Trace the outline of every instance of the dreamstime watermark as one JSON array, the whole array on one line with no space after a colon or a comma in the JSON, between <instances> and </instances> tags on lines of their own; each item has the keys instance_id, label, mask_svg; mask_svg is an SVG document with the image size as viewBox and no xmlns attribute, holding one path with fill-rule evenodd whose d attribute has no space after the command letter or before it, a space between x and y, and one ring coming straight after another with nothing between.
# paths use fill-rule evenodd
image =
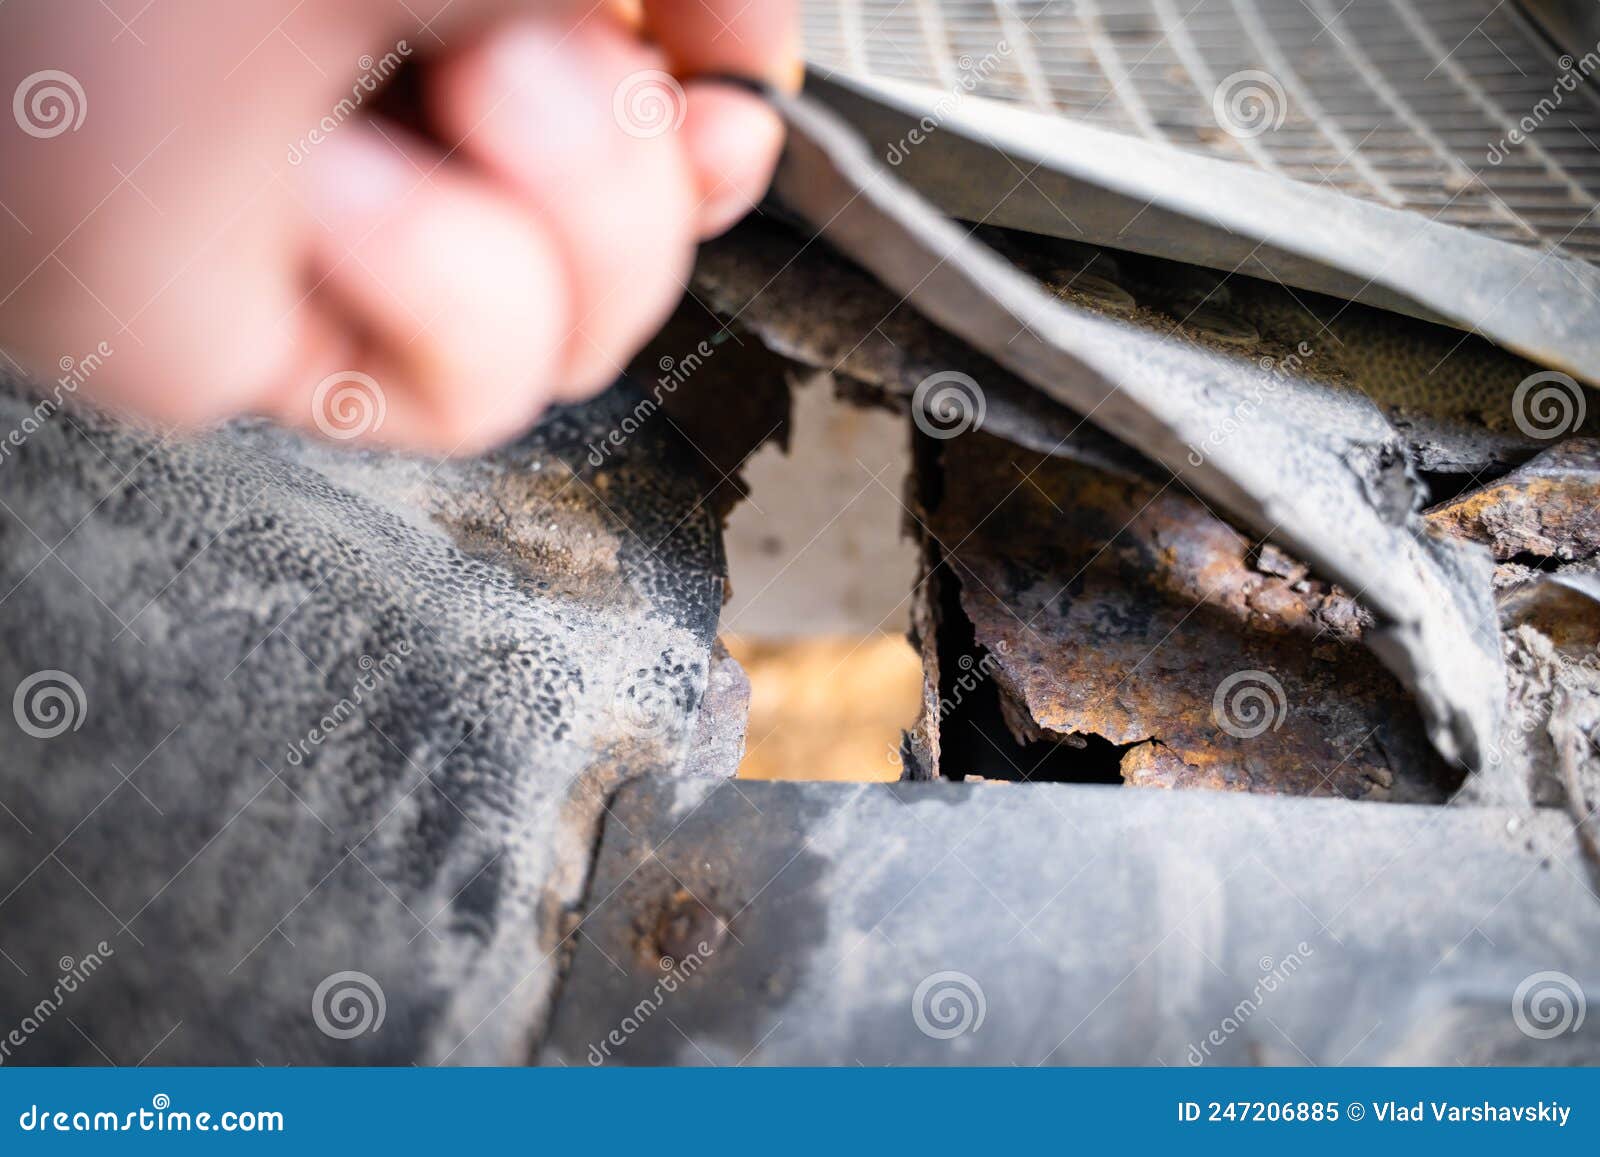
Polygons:
<instances>
[{"instance_id":1,"label":"dreamstime watermark","mask_svg":"<svg viewBox=\"0 0 1600 1157\"><path fill-rule=\"evenodd\" d=\"M968 697L989 679L1002 660L1009 652L1009 643L1005 640L998 640L977 661L969 654L961 655L955 665L958 671L940 698L931 718L920 719L912 729L912 735L926 739L928 728L937 728L966 701ZM888 752L890 765L901 766L903 762L900 750L891 745Z\"/></svg>"},{"instance_id":2,"label":"dreamstime watermark","mask_svg":"<svg viewBox=\"0 0 1600 1157\"><path fill-rule=\"evenodd\" d=\"M1515 389L1512 399L1512 417L1518 429L1528 437L1546 440L1577 430L1585 422L1587 410L1585 390L1574 378L1562 372L1547 370L1528 375Z\"/></svg>"},{"instance_id":3,"label":"dreamstime watermark","mask_svg":"<svg viewBox=\"0 0 1600 1157\"><path fill-rule=\"evenodd\" d=\"M77 358L63 356L57 364L62 374L55 380L48 396L41 397L23 420L0 440L0 463L6 461L15 449L21 448L33 434L53 418L64 407L64 396L73 394L99 370L114 351L108 342L102 341L92 351Z\"/></svg>"},{"instance_id":4,"label":"dreamstime watermark","mask_svg":"<svg viewBox=\"0 0 1600 1157\"><path fill-rule=\"evenodd\" d=\"M895 168L904 161L912 149L924 143L940 125L959 105L962 98L976 91L980 83L990 78L1004 60L1011 56L1012 48L1008 40L1003 38L996 43L994 49L975 62L970 55L963 54L956 60L958 72L955 86L937 99L930 110L899 140L891 143L885 153L885 161Z\"/></svg>"},{"instance_id":5,"label":"dreamstime watermark","mask_svg":"<svg viewBox=\"0 0 1600 1157\"><path fill-rule=\"evenodd\" d=\"M1557 695L1545 692L1520 701L1512 705L1508 718L1494 742L1485 749L1481 759L1484 768L1497 767L1516 756L1523 762L1534 757L1529 740L1549 724L1555 708ZM1559 691L1564 682L1592 678L1600 668L1600 645L1576 655L1565 648L1555 648L1539 661L1551 664L1555 677L1553 692ZM1508 664L1514 661L1515 649L1508 640L1505 646L1505 659Z\"/></svg>"},{"instance_id":6,"label":"dreamstime watermark","mask_svg":"<svg viewBox=\"0 0 1600 1157\"><path fill-rule=\"evenodd\" d=\"M1267 396L1275 393L1284 381L1299 374L1307 359L1313 355L1314 349L1307 341L1300 341L1294 352L1281 358L1262 356L1257 363L1263 374L1257 375L1253 388L1234 405L1227 418L1212 429L1198 444L1189 443L1187 459L1192 466L1200 467L1212 453L1235 436L1260 408Z\"/></svg>"},{"instance_id":7,"label":"dreamstime watermark","mask_svg":"<svg viewBox=\"0 0 1600 1157\"><path fill-rule=\"evenodd\" d=\"M1212 707L1213 720L1221 730L1238 739L1253 739L1268 731L1280 728L1287 714L1287 699L1281 683L1268 672L1250 669L1229 674L1215 689Z\"/></svg>"},{"instance_id":8,"label":"dreamstime watermark","mask_svg":"<svg viewBox=\"0 0 1600 1157\"><path fill-rule=\"evenodd\" d=\"M1512 1017L1518 1029L1532 1039L1545 1040L1580 1030L1586 1016L1586 996L1579 982L1569 974L1558 971L1542 971L1531 974L1519 983L1511 999Z\"/></svg>"},{"instance_id":9,"label":"dreamstime watermark","mask_svg":"<svg viewBox=\"0 0 1600 1157\"><path fill-rule=\"evenodd\" d=\"M675 131L681 126L686 116L687 104L685 91L677 79L667 72L655 69L635 71L623 78L613 92L613 118L626 135L639 139L650 139Z\"/></svg>"},{"instance_id":10,"label":"dreamstime watermark","mask_svg":"<svg viewBox=\"0 0 1600 1157\"><path fill-rule=\"evenodd\" d=\"M318 383L313 392L311 403L313 422L321 433L334 440L347 441L375 432L381 428L387 412L386 396L379 383L370 375L359 371L347 370L331 374Z\"/></svg>"},{"instance_id":11,"label":"dreamstime watermark","mask_svg":"<svg viewBox=\"0 0 1600 1157\"><path fill-rule=\"evenodd\" d=\"M346 970L333 973L323 979L314 990L311 1003L312 1017L318 1029L331 1038L345 1040L380 1031L386 1015L386 999L381 985L370 975L360 971Z\"/></svg>"},{"instance_id":12,"label":"dreamstime watermark","mask_svg":"<svg viewBox=\"0 0 1600 1157\"><path fill-rule=\"evenodd\" d=\"M352 86L350 95L341 99L308 133L290 145L287 154L288 163L297 166L305 161L312 148L322 143L346 121L356 114L368 97L375 95L386 81L398 71L405 59L410 57L412 50L407 41L402 39L397 42L394 48L376 60L369 54L361 56L357 63L362 71Z\"/></svg>"},{"instance_id":13,"label":"dreamstime watermark","mask_svg":"<svg viewBox=\"0 0 1600 1157\"><path fill-rule=\"evenodd\" d=\"M591 1066L601 1066L612 1054L612 1050L624 1046L633 1035L638 1032L678 989L714 955L715 950L706 940L700 940L693 949L678 960L665 956L660 958L659 964L664 973L655 983L651 991L637 1002L630 1011L598 1044L590 1043L587 1058Z\"/></svg>"},{"instance_id":14,"label":"dreamstime watermark","mask_svg":"<svg viewBox=\"0 0 1600 1157\"><path fill-rule=\"evenodd\" d=\"M1542 694L1516 704L1495 741L1484 752L1482 762L1485 767L1497 767L1515 754L1525 760L1530 757L1530 738L1547 726L1553 714L1556 700L1554 694ZM1568 678L1581 678L1600 669L1600 651L1591 651L1578 658L1556 648L1547 658L1555 670L1557 687ZM1508 645L1506 656L1509 663L1513 653Z\"/></svg>"},{"instance_id":15,"label":"dreamstime watermark","mask_svg":"<svg viewBox=\"0 0 1600 1157\"><path fill-rule=\"evenodd\" d=\"M13 695L13 714L22 731L33 738L47 740L81 728L87 713L87 698L82 684L70 673L57 669L46 669L31 674L19 683Z\"/></svg>"},{"instance_id":16,"label":"dreamstime watermark","mask_svg":"<svg viewBox=\"0 0 1600 1157\"><path fill-rule=\"evenodd\" d=\"M131 1109L125 1112L113 1112L108 1109L52 1109L32 1104L19 1114L15 1124L25 1133L283 1133L283 1114L273 1109L225 1109L221 1112L191 1112L187 1109L173 1109L173 1099L165 1093L158 1093L150 1099L150 1109Z\"/></svg>"},{"instance_id":17,"label":"dreamstime watermark","mask_svg":"<svg viewBox=\"0 0 1600 1157\"><path fill-rule=\"evenodd\" d=\"M401 640L392 651L386 653L376 660L363 653L356 662L362 673L353 681L349 693L343 697L300 739L289 745L286 751L287 764L299 767L315 748L320 747L330 735L358 714L367 697L402 668L404 659L411 655L413 648L409 640Z\"/></svg>"},{"instance_id":18,"label":"dreamstime watermark","mask_svg":"<svg viewBox=\"0 0 1600 1157\"><path fill-rule=\"evenodd\" d=\"M914 389L911 402L913 421L923 434L938 440L948 440L974 429L980 429L986 414L986 398L980 386L972 377L959 371L944 370L925 377Z\"/></svg>"},{"instance_id":19,"label":"dreamstime watermark","mask_svg":"<svg viewBox=\"0 0 1600 1157\"><path fill-rule=\"evenodd\" d=\"M0 1065L10 1059L14 1051L23 1047L65 1003L115 952L108 942L102 940L96 944L94 949L76 960L70 956L62 956L57 964L60 973L49 994L37 1002L0 1041Z\"/></svg>"},{"instance_id":20,"label":"dreamstime watermark","mask_svg":"<svg viewBox=\"0 0 1600 1157\"><path fill-rule=\"evenodd\" d=\"M667 355L661 357L657 363L660 373L650 395L641 399L604 438L587 444L589 463L596 468L601 467L612 454L623 446L662 406L665 398L674 393L708 361L725 338L725 330L713 338L700 340L690 352L677 358Z\"/></svg>"},{"instance_id":21,"label":"dreamstime watermark","mask_svg":"<svg viewBox=\"0 0 1600 1157\"><path fill-rule=\"evenodd\" d=\"M912 1018L920 1032L933 1039L946 1040L980 1030L986 1016L987 1006L984 991L977 980L964 972L948 970L931 973L917 985L911 1000Z\"/></svg>"},{"instance_id":22,"label":"dreamstime watermark","mask_svg":"<svg viewBox=\"0 0 1600 1157\"><path fill-rule=\"evenodd\" d=\"M1264 956L1258 963L1260 975L1248 995L1241 999L1216 1027L1212 1028L1198 1044L1191 1043L1186 1058L1191 1066L1198 1066L1211 1057L1212 1050L1225 1044L1261 1007L1267 996L1276 991L1305 964L1306 959L1315 954L1313 946L1302 940L1279 961Z\"/></svg>"},{"instance_id":23,"label":"dreamstime watermark","mask_svg":"<svg viewBox=\"0 0 1600 1157\"><path fill-rule=\"evenodd\" d=\"M648 669L636 672L632 678L620 683L614 688L611 701L611 714L620 731L637 739L646 740L664 737L682 725L684 706L673 686L656 672Z\"/></svg>"},{"instance_id":24,"label":"dreamstime watermark","mask_svg":"<svg viewBox=\"0 0 1600 1157\"><path fill-rule=\"evenodd\" d=\"M1544 726L1551 714L1553 703L1547 698L1536 702L1533 707L1520 707L1510 713L1511 717L1500 731L1495 741L1486 748L1481 760L1483 768L1497 768L1514 755L1527 759L1530 738Z\"/></svg>"},{"instance_id":25,"label":"dreamstime watermark","mask_svg":"<svg viewBox=\"0 0 1600 1157\"><path fill-rule=\"evenodd\" d=\"M1551 88L1550 95L1542 98L1508 130L1507 134L1489 145L1485 158L1488 165L1497 166L1505 160L1512 149L1526 142L1555 111L1562 106L1567 95L1577 92L1590 76L1600 69L1600 44L1576 59L1570 54L1563 54L1557 62L1562 71Z\"/></svg>"},{"instance_id":26,"label":"dreamstime watermark","mask_svg":"<svg viewBox=\"0 0 1600 1157\"><path fill-rule=\"evenodd\" d=\"M17 125L27 134L39 139L50 139L69 131L77 131L83 124L87 114L88 100L81 83L71 74L60 70L48 69L32 73L20 82L13 94L13 112Z\"/></svg>"},{"instance_id":27,"label":"dreamstime watermark","mask_svg":"<svg viewBox=\"0 0 1600 1157\"><path fill-rule=\"evenodd\" d=\"M1228 134L1238 139L1250 139L1281 128L1287 116L1288 100L1282 84L1269 72L1253 69L1236 72L1223 79L1213 92L1212 109L1215 121Z\"/></svg>"},{"instance_id":28,"label":"dreamstime watermark","mask_svg":"<svg viewBox=\"0 0 1600 1157\"><path fill-rule=\"evenodd\" d=\"M56 1110L33 1103L18 1116L18 1126L23 1132L62 1133L136 1132L178 1133L199 1132L285 1132L285 1120L282 1111L236 1110L204 1111L173 1110L171 1096L158 1092L151 1099L150 1107L120 1112L104 1110Z\"/></svg>"}]
</instances>

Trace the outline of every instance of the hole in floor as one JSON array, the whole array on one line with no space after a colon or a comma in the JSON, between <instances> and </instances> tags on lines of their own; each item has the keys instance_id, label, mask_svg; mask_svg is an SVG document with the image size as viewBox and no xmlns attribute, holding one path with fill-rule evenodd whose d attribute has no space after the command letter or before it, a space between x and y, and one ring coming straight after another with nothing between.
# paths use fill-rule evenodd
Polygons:
<instances>
[{"instance_id":1,"label":"hole in floor","mask_svg":"<svg viewBox=\"0 0 1600 1157\"><path fill-rule=\"evenodd\" d=\"M752 694L741 777L759 779L880 781L900 778L900 736L918 717L922 684L921 662L905 638L917 569L917 548L903 536L902 490L911 465L905 417L839 401L828 375L816 375L792 388L786 453L776 441L760 446L741 467L748 496L730 512L724 537L731 591L720 626L723 643L748 676Z\"/></svg>"},{"instance_id":2,"label":"hole in floor","mask_svg":"<svg viewBox=\"0 0 1600 1157\"><path fill-rule=\"evenodd\" d=\"M1120 765L1126 748L1097 735L1076 736L1066 741L1047 740L1020 741L1006 722L1000 689L989 673L994 668L988 651L977 644L973 625L960 607L960 580L949 565L941 562L931 577L940 606L939 658L941 715L939 773L944 779L963 780L969 777L1007 781L1122 784Z\"/></svg>"},{"instance_id":3,"label":"hole in floor","mask_svg":"<svg viewBox=\"0 0 1600 1157\"><path fill-rule=\"evenodd\" d=\"M915 719L922 681L920 663L902 635L881 635L775 639L723 638L728 650L743 668L752 686L744 755L738 773L741 778L776 780L821 780L888 781L900 778L899 745L902 731Z\"/></svg>"}]
</instances>

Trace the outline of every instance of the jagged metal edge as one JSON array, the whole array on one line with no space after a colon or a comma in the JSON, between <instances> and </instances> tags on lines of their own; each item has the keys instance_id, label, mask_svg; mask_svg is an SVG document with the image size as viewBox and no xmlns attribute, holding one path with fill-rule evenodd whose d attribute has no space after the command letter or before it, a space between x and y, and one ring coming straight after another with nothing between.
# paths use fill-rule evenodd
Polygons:
<instances>
[{"instance_id":1,"label":"jagged metal edge","mask_svg":"<svg viewBox=\"0 0 1600 1157\"><path fill-rule=\"evenodd\" d=\"M1378 618L1368 644L1417 696L1434 746L1447 758L1478 771L1498 738L1504 711L1504 675L1490 594L1492 561L1484 548L1432 537L1416 518L1417 492L1404 459L1403 445L1369 401L1359 395L1335 396L1175 337L1162 339L1061 302L944 217L875 162L860 138L833 114L805 97L775 96L792 130L774 188L785 202L931 320L973 344L1054 398L1167 466L1180 480L1349 588ZM1211 444L1213 432L1232 427L1232 434L1195 460L1195 447ZM1236 421L1237 406L1253 398L1258 402L1251 421Z\"/></svg>"}]
</instances>

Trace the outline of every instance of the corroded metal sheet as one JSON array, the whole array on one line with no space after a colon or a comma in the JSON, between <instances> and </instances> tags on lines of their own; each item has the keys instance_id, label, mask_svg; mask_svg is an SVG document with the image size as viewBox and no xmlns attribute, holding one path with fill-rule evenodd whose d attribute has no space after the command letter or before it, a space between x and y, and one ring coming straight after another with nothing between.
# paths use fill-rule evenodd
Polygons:
<instances>
[{"instance_id":1,"label":"corroded metal sheet","mask_svg":"<svg viewBox=\"0 0 1600 1157\"><path fill-rule=\"evenodd\" d=\"M166 438L91 412L61 411L40 422L32 401L4 383L0 427L28 432L0 469L0 687L15 709L0 713L0 952L0 1008L8 1028L48 992L62 960L107 945L105 965L8 1060L16 1062L290 1063L522 1062L543 1024L570 906L580 895L603 802L624 774L679 771L696 728L736 760L737 738L705 718L707 674L723 587L720 541L696 459L664 422L645 423L598 465L588 455L633 409L638 395L624 386L589 406L558 411L523 441L482 460L439 462L333 446L255 423L192 439Z\"/></svg>"},{"instance_id":2,"label":"corroded metal sheet","mask_svg":"<svg viewBox=\"0 0 1600 1157\"><path fill-rule=\"evenodd\" d=\"M1357 592L1376 622L1362 637L1417 698L1434 745L1446 758L1485 771L1484 754L1499 740L1505 681L1489 597L1490 559L1480 548L1433 536L1415 515L1422 500L1401 442L1371 399L1346 389L1313 386L1220 343L1180 343L1064 302L939 214L875 163L860 139L833 116L801 98L777 97L791 130L775 187L788 205L937 324L979 347L1052 398L1083 412L1101 428L1163 463L1191 489ZM1272 393L1247 422L1238 420L1239 407ZM1520 802L1516 784L1495 784L1511 803Z\"/></svg>"},{"instance_id":3,"label":"corroded metal sheet","mask_svg":"<svg viewBox=\"0 0 1600 1157\"><path fill-rule=\"evenodd\" d=\"M940 445L941 499L927 515L928 531L960 586L960 602L1004 696L1017 738L1078 741L1093 734L1122 747L1121 774L1129 785L1212 788L1380 799L1443 799L1454 780L1432 757L1419 718L1402 688L1359 643L1362 616L1354 601L1269 545L1250 542L1179 485L1118 479L1077 464L1042 457L976 433ZM946 775L975 769L945 767Z\"/></svg>"},{"instance_id":4,"label":"corroded metal sheet","mask_svg":"<svg viewBox=\"0 0 1600 1157\"><path fill-rule=\"evenodd\" d=\"M1589 438L1572 438L1560 443L1505 476L1438 505L1427 513L1429 520L1459 536L1485 543L1500 561L1523 555L1566 562L1588 558L1600 551L1600 441Z\"/></svg>"}]
</instances>

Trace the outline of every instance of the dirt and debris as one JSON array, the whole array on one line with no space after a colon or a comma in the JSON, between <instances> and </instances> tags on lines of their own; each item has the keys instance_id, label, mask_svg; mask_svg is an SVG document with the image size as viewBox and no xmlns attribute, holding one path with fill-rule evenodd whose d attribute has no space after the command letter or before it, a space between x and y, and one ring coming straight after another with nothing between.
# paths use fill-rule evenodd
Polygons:
<instances>
[{"instance_id":1,"label":"dirt and debris","mask_svg":"<svg viewBox=\"0 0 1600 1157\"><path fill-rule=\"evenodd\" d=\"M798 364L831 372L841 397L856 403L908 409L917 385L933 374L956 371L981 382L985 400L984 429L1039 452L1091 461L1104 469L1133 476L1160 475L1161 469L927 320L862 270L822 244L807 245L799 234L768 221L753 220L703 247L692 285L710 307L737 320L776 352Z\"/></svg>"},{"instance_id":2,"label":"dirt and debris","mask_svg":"<svg viewBox=\"0 0 1600 1157\"><path fill-rule=\"evenodd\" d=\"M744 669L719 639L713 644L704 693L691 737L683 769L685 774L731 777L735 775L745 754L751 702L751 683Z\"/></svg>"},{"instance_id":3,"label":"dirt and debris","mask_svg":"<svg viewBox=\"0 0 1600 1157\"><path fill-rule=\"evenodd\" d=\"M1600 570L1588 563L1562 567L1553 574L1537 573L1502 590L1500 603L1508 679L1509 720L1504 745L1494 756L1526 783L1535 804L1568 809L1590 865L1596 892L1600 895L1600 836L1594 811L1600 804Z\"/></svg>"},{"instance_id":4,"label":"dirt and debris","mask_svg":"<svg viewBox=\"0 0 1600 1157\"><path fill-rule=\"evenodd\" d=\"M1348 302L1164 260L986 227L977 234L1070 303L1208 344L1344 381L1374 401L1406 443L1417 470L1492 477L1544 450L1549 444L1518 429L1512 399L1530 364L1478 338ZM1089 460L1115 472L1163 474L1160 467L1108 436L932 323L865 272L831 250L769 220L753 220L703 248L693 285L708 307L733 317L789 360L834 372L842 395L860 403L908 406L915 386L933 373L955 369L982 382L987 404L984 426L991 432L1039 452ZM1600 407L1581 428L1600 433Z\"/></svg>"}]
</instances>

